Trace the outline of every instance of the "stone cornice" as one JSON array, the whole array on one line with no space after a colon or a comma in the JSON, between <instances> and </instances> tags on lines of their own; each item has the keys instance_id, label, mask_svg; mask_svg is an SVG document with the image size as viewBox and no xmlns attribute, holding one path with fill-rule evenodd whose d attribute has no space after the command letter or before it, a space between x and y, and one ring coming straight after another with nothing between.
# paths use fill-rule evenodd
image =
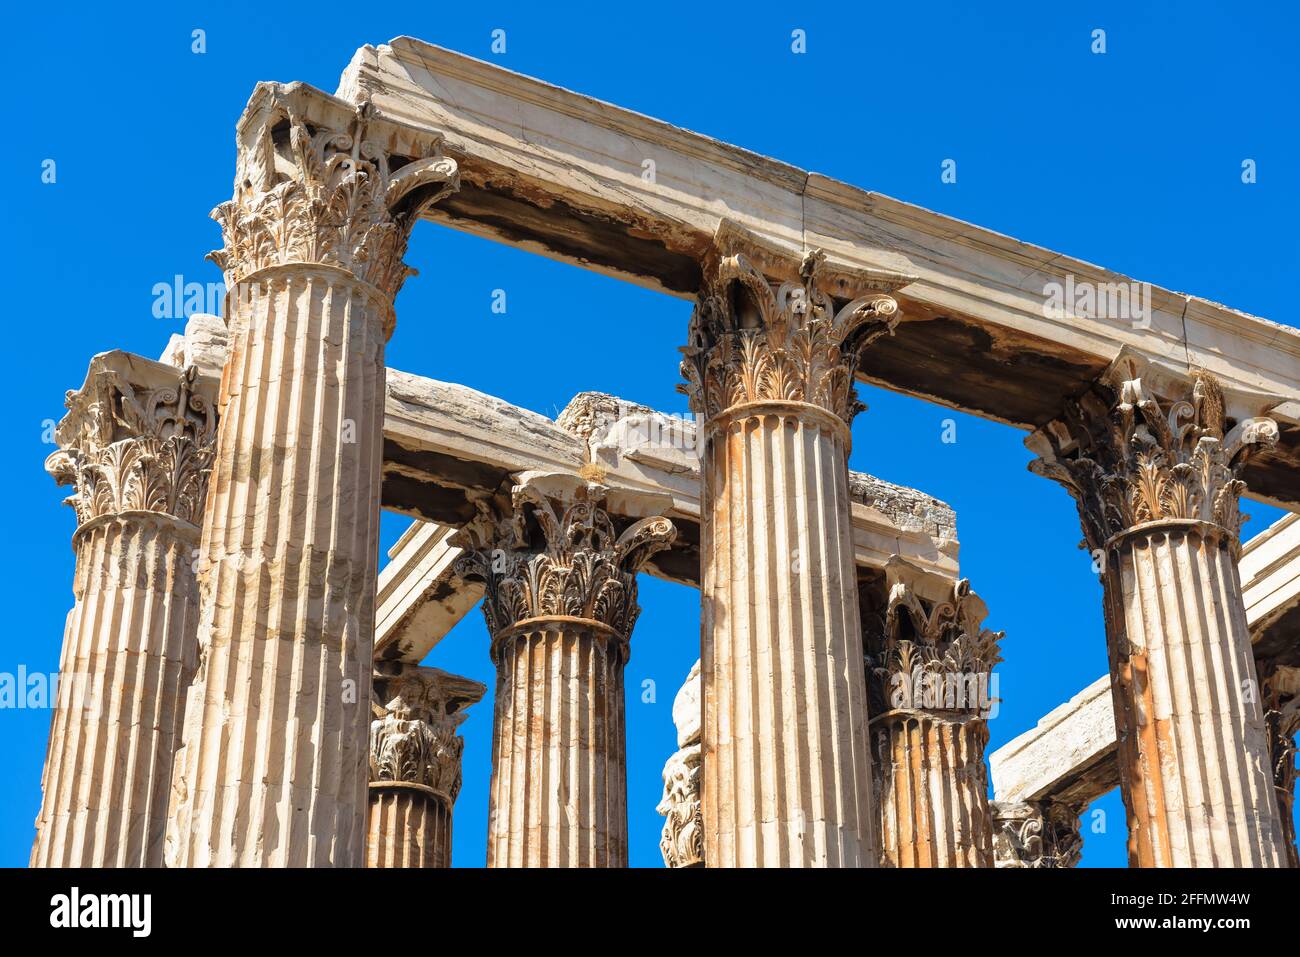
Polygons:
<instances>
[{"instance_id":1,"label":"stone cornice","mask_svg":"<svg viewBox=\"0 0 1300 957\"><path fill-rule=\"evenodd\" d=\"M897 296L907 321L865 354L859 378L1023 428L1034 429L1053 418L1127 345L1153 360L1199 364L1226 384L1278 394L1289 401L1274 416L1284 423L1278 451L1246 464L1252 495L1292 508L1300 499L1300 332L1200 298L1168 291L1046 248L833 179L409 37L357 51L338 88L347 98L371 98L381 111L413 126L445 132L448 152L460 163L467 188L426 214L468 231L690 299L699 291L700 269L721 219L731 219L773 245L796 251L817 248L849 266L890 269L918 277ZM1132 283L1150 291L1150 314L1137 323L1103 315L1086 318L1052 316L1044 307L1046 286L1070 280L1097 286ZM645 176L644 161L654 160L661 176Z\"/></svg>"},{"instance_id":2,"label":"stone cornice","mask_svg":"<svg viewBox=\"0 0 1300 957\"><path fill-rule=\"evenodd\" d=\"M109 352L93 358L83 388L66 393L67 414L56 428L55 439L60 448L46 459L46 468L60 484L74 487L66 502L75 509L80 527L102 516L132 512L156 512L195 526L200 525L216 433L216 414L212 399L212 382L199 376L193 366L179 371L120 352Z\"/></svg>"}]
</instances>

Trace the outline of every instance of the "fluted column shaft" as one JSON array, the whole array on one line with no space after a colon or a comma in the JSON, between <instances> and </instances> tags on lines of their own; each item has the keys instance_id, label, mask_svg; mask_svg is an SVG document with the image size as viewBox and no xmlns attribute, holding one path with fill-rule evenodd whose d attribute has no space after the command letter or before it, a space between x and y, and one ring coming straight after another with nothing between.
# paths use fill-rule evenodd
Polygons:
<instances>
[{"instance_id":1,"label":"fluted column shaft","mask_svg":"<svg viewBox=\"0 0 1300 957\"><path fill-rule=\"evenodd\" d=\"M366 843L366 867L441 868L451 867L453 806L461 786L461 767L464 742L455 729L466 719L465 708L481 699L487 688L481 683L432 668L419 667L408 662L377 661L373 684L378 718L370 724L369 789L370 804Z\"/></svg>"},{"instance_id":2,"label":"fluted column shaft","mask_svg":"<svg viewBox=\"0 0 1300 957\"><path fill-rule=\"evenodd\" d=\"M852 384L862 352L874 340L891 332L898 318L897 302L886 293L907 281L832 267L820 251L811 251L794 270L786 253L770 248L734 224L723 221L707 256L681 368L692 410L703 418L701 513L701 641L704 858L708 867L765 866L872 866L875 862L866 698L847 469L851 421L860 407Z\"/></svg>"},{"instance_id":3,"label":"fluted column shaft","mask_svg":"<svg viewBox=\"0 0 1300 957\"><path fill-rule=\"evenodd\" d=\"M808 403L746 403L707 423L703 469L701 674L703 678L703 818L706 826L704 858L709 866L868 866L872 861L870 775L866 736L866 699L847 483L847 428L841 420Z\"/></svg>"},{"instance_id":4,"label":"fluted column shaft","mask_svg":"<svg viewBox=\"0 0 1300 957\"><path fill-rule=\"evenodd\" d=\"M609 628L595 621L558 617L525 621L493 642L497 670L487 862L489 867L627 867L626 740L624 686L626 643Z\"/></svg>"},{"instance_id":5,"label":"fluted column shaft","mask_svg":"<svg viewBox=\"0 0 1300 957\"><path fill-rule=\"evenodd\" d=\"M68 617L43 784L44 796L30 865L44 867L161 867L172 759L178 742L185 695L196 661L197 589L191 564L199 529L167 515L141 511L102 516L81 527L75 537L76 564L75 605Z\"/></svg>"},{"instance_id":6,"label":"fluted column shaft","mask_svg":"<svg viewBox=\"0 0 1300 957\"><path fill-rule=\"evenodd\" d=\"M975 718L948 720L921 711L905 712L894 711L874 721L882 830L880 852L883 866L910 868L993 866L992 828L983 753L989 737L985 721Z\"/></svg>"},{"instance_id":7,"label":"fluted column shaft","mask_svg":"<svg viewBox=\"0 0 1300 957\"><path fill-rule=\"evenodd\" d=\"M885 567L886 602L882 608L869 597L863 602L871 733L878 810L880 859L883 867L994 867L993 826L988 797L984 753L988 738L987 719L996 703L994 667L1000 660L998 643L1004 635L982 627L988 608L971 589L969 581L940 579L896 556Z\"/></svg>"},{"instance_id":8,"label":"fluted column shaft","mask_svg":"<svg viewBox=\"0 0 1300 957\"><path fill-rule=\"evenodd\" d=\"M1258 687L1236 560L1225 530L1209 523L1185 522L1136 530L1117 539L1107 551L1105 594L1122 784L1129 816L1129 856L1134 866L1229 867L1281 866L1284 841L1270 770L1268 739L1259 702Z\"/></svg>"},{"instance_id":9,"label":"fluted column shaft","mask_svg":"<svg viewBox=\"0 0 1300 957\"><path fill-rule=\"evenodd\" d=\"M1277 442L1278 427L1270 418L1251 416L1249 404L1231 411L1219 381L1206 372L1170 372L1133 355L1122 354L1085 395L1026 442L1041 456L1030 468L1065 485L1077 501L1086 541L1101 572L1123 796L1128 819L1131 867L1280 867L1285 862L1285 839L1270 767L1270 752L1237 564L1241 522L1238 500L1245 486L1239 475L1248 456Z\"/></svg>"},{"instance_id":10,"label":"fluted column shaft","mask_svg":"<svg viewBox=\"0 0 1300 957\"><path fill-rule=\"evenodd\" d=\"M456 165L440 155L440 138L395 125L363 102L350 115L345 105L308 87L262 84L255 90L237 128L238 160L233 198L212 212L222 226L223 248L211 256L225 273L232 346L222 377L220 435L202 537L200 663L190 694L174 781L166 857L170 866L362 866L365 861L368 735L385 391L384 346L394 327L393 299L409 271L402 260L411 226L426 206L457 186Z\"/></svg>"},{"instance_id":11,"label":"fluted column shaft","mask_svg":"<svg viewBox=\"0 0 1300 957\"><path fill-rule=\"evenodd\" d=\"M451 866L452 810L446 797L428 788L404 782L372 782L370 786L370 804L368 824L366 866L372 868L447 868Z\"/></svg>"},{"instance_id":12,"label":"fluted column shaft","mask_svg":"<svg viewBox=\"0 0 1300 957\"><path fill-rule=\"evenodd\" d=\"M329 265L291 264L268 268L244 281L257 293L244 299L222 385L222 421L203 536L201 666L188 702L183 749L178 758L171 866L361 866L364 862L368 682L374 626L385 367L383 349L392 317L389 297L346 271Z\"/></svg>"},{"instance_id":13,"label":"fluted column shaft","mask_svg":"<svg viewBox=\"0 0 1300 957\"><path fill-rule=\"evenodd\" d=\"M492 641L490 653L497 670L487 855L488 867L621 867L627 864L626 749L624 675L634 623L638 615L636 574L651 555L673 544L676 532L671 522L659 516L630 520L605 509L607 487L564 473L523 473L518 484L506 490L452 541L466 550L454 566L459 576L485 583L483 610ZM672 503L664 497L625 492L618 497L621 507L633 514L650 515Z\"/></svg>"},{"instance_id":14,"label":"fluted column shaft","mask_svg":"<svg viewBox=\"0 0 1300 957\"><path fill-rule=\"evenodd\" d=\"M162 865L170 779L188 683L195 669L198 601L194 564L215 428L209 383L192 368L183 371L118 351L95 356L82 389L67 394L68 414L55 430L59 448L45 463L58 482L75 488L67 502L76 510L74 606L68 615L43 780L43 796L31 866L134 867Z\"/></svg>"}]
</instances>

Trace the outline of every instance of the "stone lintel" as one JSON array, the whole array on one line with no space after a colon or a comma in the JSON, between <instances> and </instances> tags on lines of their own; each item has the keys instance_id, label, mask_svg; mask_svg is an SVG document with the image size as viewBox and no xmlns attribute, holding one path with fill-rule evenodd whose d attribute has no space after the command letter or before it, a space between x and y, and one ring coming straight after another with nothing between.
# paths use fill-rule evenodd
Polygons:
<instances>
[{"instance_id":1,"label":"stone lintel","mask_svg":"<svg viewBox=\"0 0 1300 957\"><path fill-rule=\"evenodd\" d=\"M418 662L481 597L473 586L452 587L450 567L459 552L435 526L461 527L476 515L475 503L527 471L600 474L602 483L631 500L639 493L672 497L668 514L679 531L673 547L650 558L647 573L696 586L699 572L699 467L694 416L670 415L602 393L579 393L556 421L468 388L388 369L385 426L383 507L420 520L396 545L379 580L375 656ZM959 549L954 510L932 496L861 473L849 472L855 556L860 574L882 568L895 554L949 582L957 577ZM188 357L214 369L222 353L224 325L218 317L191 316L184 337L169 344L165 357L174 363Z\"/></svg>"},{"instance_id":2,"label":"stone lintel","mask_svg":"<svg viewBox=\"0 0 1300 957\"><path fill-rule=\"evenodd\" d=\"M236 125L236 139L241 152L251 150L267 124L275 127L291 115L315 128L346 132L352 129L360 102L342 99L301 82L283 83L265 81L257 83ZM437 131L416 127L384 116L372 115L366 125L366 140L384 151L391 158L424 158L439 149L443 138Z\"/></svg>"},{"instance_id":3,"label":"stone lintel","mask_svg":"<svg viewBox=\"0 0 1300 957\"><path fill-rule=\"evenodd\" d=\"M355 102L368 97L383 116L444 134L446 151L461 167L462 189L426 214L431 220L685 298L696 296L702 268L722 219L731 220L779 249L823 249L830 259L853 267L916 276L898 295L904 321L862 356L861 379L1031 430L1058 416L1065 401L1083 393L1126 345L1152 358L1203 366L1226 384L1286 398L1278 450L1248 463L1245 476L1253 496L1300 508L1300 331L1199 298L1160 288L1062 254L820 175L407 36L382 45L359 48L341 78L338 96ZM1047 308L1047 285L1068 283L1100 289L1135 288L1146 299L1144 316L1058 315ZM647 158L656 163L655 179L643 177Z\"/></svg>"},{"instance_id":4,"label":"stone lintel","mask_svg":"<svg viewBox=\"0 0 1300 957\"><path fill-rule=\"evenodd\" d=\"M1034 729L1014 739L989 755L995 799L1000 802L1013 802L1054 800L1080 806L1086 805L1119 785L1114 714L1109 676L1104 676L1041 718Z\"/></svg>"}]
</instances>

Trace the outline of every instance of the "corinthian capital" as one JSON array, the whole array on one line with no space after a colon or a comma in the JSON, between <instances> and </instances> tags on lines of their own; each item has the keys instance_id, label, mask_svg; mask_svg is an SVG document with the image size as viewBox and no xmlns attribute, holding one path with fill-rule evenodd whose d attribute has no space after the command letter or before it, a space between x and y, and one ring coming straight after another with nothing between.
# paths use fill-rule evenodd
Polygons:
<instances>
[{"instance_id":1,"label":"corinthian capital","mask_svg":"<svg viewBox=\"0 0 1300 957\"><path fill-rule=\"evenodd\" d=\"M892 332L899 318L898 304L890 293L911 280L899 275L830 269L820 249L804 255L796 277L786 281L769 281L761 263L773 261L771 251L760 248L755 238L725 221L704 264L703 282L691 320L681 370L693 411L710 418L736 405L763 401L802 402L817 406L849 423L860 408L853 382L862 352L878 338Z\"/></svg>"},{"instance_id":2,"label":"corinthian capital","mask_svg":"<svg viewBox=\"0 0 1300 957\"><path fill-rule=\"evenodd\" d=\"M160 512L194 525L200 524L216 432L216 419L211 399L212 383L200 379L193 367L181 370L116 351L95 356L82 389L66 393L67 414L57 426L55 436L59 449L47 458L46 467L59 484L75 489L65 502L75 508L80 526L102 515L133 511Z\"/></svg>"},{"instance_id":3,"label":"corinthian capital","mask_svg":"<svg viewBox=\"0 0 1300 957\"><path fill-rule=\"evenodd\" d=\"M672 544L677 533L669 519L654 515L636 520L616 519L604 506L611 490L573 475L525 473L506 499L480 503L480 516L451 540L467 552L456 561L455 573L464 579L482 581L486 587L483 610L494 641L520 623L531 619L562 617L589 620L607 628L626 643L640 610L636 602L636 574L650 556ZM663 508L658 498L652 503L647 496L647 508ZM625 516L631 499L621 498Z\"/></svg>"},{"instance_id":4,"label":"corinthian capital","mask_svg":"<svg viewBox=\"0 0 1300 957\"><path fill-rule=\"evenodd\" d=\"M1214 375L1198 370L1183 376L1174 375L1132 354L1122 353L1086 394L1067 404L1064 415L1030 435L1025 444L1041 457L1030 463L1031 471L1059 482L1075 497L1089 548L1100 549L1114 537L1143 524L1170 521L1198 522L1221 528L1235 547L1242 520L1237 504L1246 484L1238 478L1248 457L1277 443L1279 426L1269 417L1231 416L1224 390ZM1261 396L1253 401L1257 411L1268 402Z\"/></svg>"},{"instance_id":5,"label":"corinthian capital","mask_svg":"<svg viewBox=\"0 0 1300 957\"><path fill-rule=\"evenodd\" d=\"M1054 801L1032 802L991 802L993 819L995 866L999 868L1039 869L1048 868L1069 868L1077 865L1082 851L1082 839L1080 835L1080 808Z\"/></svg>"},{"instance_id":6,"label":"corinthian capital","mask_svg":"<svg viewBox=\"0 0 1300 957\"><path fill-rule=\"evenodd\" d=\"M453 804L461 786L461 759L464 743L456 730L466 717L465 709L482 698L486 690L484 684L438 670L401 663L376 663L384 671L374 674L375 700L375 720L371 723L370 782L408 783L430 788Z\"/></svg>"},{"instance_id":7,"label":"corinthian capital","mask_svg":"<svg viewBox=\"0 0 1300 957\"><path fill-rule=\"evenodd\" d=\"M920 710L957 715L986 714L995 700L991 681L993 668L1001 659L998 645L1004 634L981 627L988 609L966 580L942 580L896 557L886 567L887 602L877 615L866 615L864 634L871 713L876 716L892 710Z\"/></svg>"},{"instance_id":8,"label":"corinthian capital","mask_svg":"<svg viewBox=\"0 0 1300 957\"><path fill-rule=\"evenodd\" d=\"M378 118L367 100L355 106L300 85L259 84L239 128L239 152L233 198L217 207L211 214L222 226L224 247L210 256L225 273L228 288L265 267L290 263L321 263L345 269L393 297L410 271L402 261L411 228L425 208L459 187L457 163L441 154L441 136L415 132L391 120Z\"/></svg>"}]
</instances>

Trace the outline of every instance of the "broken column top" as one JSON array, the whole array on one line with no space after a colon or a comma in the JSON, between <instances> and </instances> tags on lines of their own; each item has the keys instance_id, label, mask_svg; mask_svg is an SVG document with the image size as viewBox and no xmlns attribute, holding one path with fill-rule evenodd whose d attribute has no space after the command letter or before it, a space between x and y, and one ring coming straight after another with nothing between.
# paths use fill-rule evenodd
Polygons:
<instances>
[{"instance_id":1,"label":"broken column top","mask_svg":"<svg viewBox=\"0 0 1300 957\"><path fill-rule=\"evenodd\" d=\"M223 319L215 315L196 313L187 318L184 334L173 334L158 361L182 368L194 366L202 376L219 379L228 353L229 339L227 328Z\"/></svg>"}]
</instances>

